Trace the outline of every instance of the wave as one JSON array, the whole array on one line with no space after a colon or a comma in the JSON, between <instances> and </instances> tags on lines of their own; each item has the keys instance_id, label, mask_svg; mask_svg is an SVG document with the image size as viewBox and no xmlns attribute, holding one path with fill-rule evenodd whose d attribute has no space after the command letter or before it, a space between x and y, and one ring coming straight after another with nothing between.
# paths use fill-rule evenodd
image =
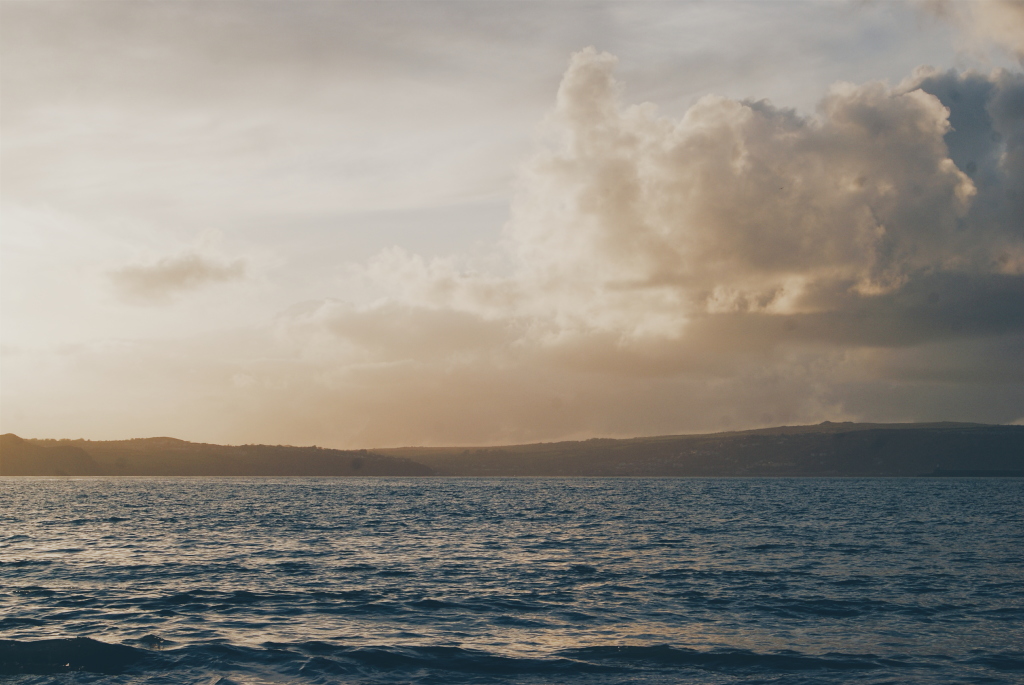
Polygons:
<instances>
[{"instance_id":1,"label":"wave","mask_svg":"<svg viewBox=\"0 0 1024 685\"><path fill-rule=\"evenodd\" d=\"M1024 683L1020 625L1024 612L1020 575L1019 485L883 481L834 483L631 481L601 483L601 506L595 508L586 482L417 483L404 492L392 483L193 481L38 481L24 497L0 502L0 680L13 685L165 685L305 683L568 685L785 683L791 685L965 682ZM804 502L817 503L792 520L778 514ZM453 502L477 518L448 519ZM60 526L47 522L76 501ZM45 521L25 516L27 511L47 512Z\"/></svg>"},{"instance_id":2,"label":"wave","mask_svg":"<svg viewBox=\"0 0 1024 685\"><path fill-rule=\"evenodd\" d=\"M696 650L665 645L591 646L564 650L532 658L505 655L451 646L347 646L315 641L292 644L267 642L260 648L218 644L197 644L168 649L174 643L151 634L134 641L146 648L107 643L85 637L31 641L0 640L0 675L41 674L84 672L110 675L153 670L167 672L179 669L213 672L245 666L275 666L304 675L368 675L384 673L443 672L458 674L525 675L618 674L679 669L727 672L788 673L804 671L858 671L921 666L911 661L867 655L828 654L810 655L794 652L762 653L738 649ZM1024 661L1019 654L993 654L973 657L969 662L1008 671L1024 669Z\"/></svg>"},{"instance_id":3,"label":"wave","mask_svg":"<svg viewBox=\"0 0 1024 685\"><path fill-rule=\"evenodd\" d=\"M34 641L0 640L0 675L41 674L50 674L79 671L112 675L120 674L146 660L152 655L144 650L123 645L111 644L83 637L73 638L40 640Z\"/></svg>"},{"instance_id":4,"label":"wave","mask_svg":"<svg viewBox=\"0 0 1024 685\"><path fill-rule=\"evenodd\" d=\"M886 659L873 655L855 655L829 654L817 656L788 651L773 653L762 653L739 649L721 649L706 651L672 647L668 645L650 646L609 646L587 647L560 652L563 656L592 663L617 663L635 665L688 666L706 670L741 671L768 671L782 673L796 671L816 670L847 671L911 666L910 661Z\"/></svg>"}]
</instances>

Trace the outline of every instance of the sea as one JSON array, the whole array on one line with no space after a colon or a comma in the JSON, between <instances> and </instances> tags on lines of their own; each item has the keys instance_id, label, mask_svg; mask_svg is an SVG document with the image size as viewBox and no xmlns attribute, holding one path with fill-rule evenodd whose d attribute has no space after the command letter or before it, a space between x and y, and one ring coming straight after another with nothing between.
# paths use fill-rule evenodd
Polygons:
<instances>
[{"instance_id":1,"label":"sea","mask_svg":"<svg viewBox=\"0 0 1024 685\"><path fill-rule=\"evenodd\" d=\"M802 479L28 478L0 478L0 679L5 683L192 683L208 685L283 683L579 684L662 683L1024 683L1024 478Z\"/></svg>"}]
</instances>

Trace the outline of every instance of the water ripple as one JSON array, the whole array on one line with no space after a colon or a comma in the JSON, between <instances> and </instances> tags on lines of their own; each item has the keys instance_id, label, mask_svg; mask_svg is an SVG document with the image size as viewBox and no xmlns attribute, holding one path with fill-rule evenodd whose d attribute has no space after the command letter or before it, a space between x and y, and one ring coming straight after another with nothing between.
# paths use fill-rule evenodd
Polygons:
<instances>
[{"instance_id":1,"label":"water ripple","mask_svg":"<svg viewBox=\"0 0 1024 685\"><path fill-rule=\"evenodd\" d=\"M135 683L531 683L908 683L963 682L1020 683L1024 665L1024 481L1017 479L429 479L54 479L0 478L0 676L18 684L90 682Z\"/></svg>"}]
</instances>

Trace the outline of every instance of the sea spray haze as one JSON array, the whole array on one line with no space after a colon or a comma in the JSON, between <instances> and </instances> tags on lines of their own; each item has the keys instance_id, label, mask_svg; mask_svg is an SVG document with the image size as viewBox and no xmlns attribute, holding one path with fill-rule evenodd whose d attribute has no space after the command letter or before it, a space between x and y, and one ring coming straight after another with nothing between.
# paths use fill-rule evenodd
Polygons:
<instances>
[{"instance_id":1,"label":"sea spray haze","mask_svg":"<svg viewBox=\"0 0 1024 685\"><path fill-rule=\"evenodd\" d=\"M13 683L775 683L1021 683L1024 669L1024 479L61 479L0 479L0 674Z\"/></svg>"}]
</instances>

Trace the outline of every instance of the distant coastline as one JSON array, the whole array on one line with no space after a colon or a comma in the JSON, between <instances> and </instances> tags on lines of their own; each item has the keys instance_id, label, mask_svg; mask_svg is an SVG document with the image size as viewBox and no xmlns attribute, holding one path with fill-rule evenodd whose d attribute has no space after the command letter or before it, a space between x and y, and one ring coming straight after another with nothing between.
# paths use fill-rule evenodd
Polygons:
<instances>
[{"instance_id":1,"label":"distant coastline","mask_svg":"<svg viewBox=\"0 0 1024 685\"><path fill-rule=\"evenodd\" d=\"M0 436L0 476L148 476L501 477L969 477L1024 477L1024 427L965 423L873 424L827 422L810 426L789 426L724 433L574 441L491 447L414 447L362 450L340 450L311 447L255 445L228 446L188 442L171 438L152 438L112 441L25 439L10 433Z\"/></svg>"}]
</instances>

